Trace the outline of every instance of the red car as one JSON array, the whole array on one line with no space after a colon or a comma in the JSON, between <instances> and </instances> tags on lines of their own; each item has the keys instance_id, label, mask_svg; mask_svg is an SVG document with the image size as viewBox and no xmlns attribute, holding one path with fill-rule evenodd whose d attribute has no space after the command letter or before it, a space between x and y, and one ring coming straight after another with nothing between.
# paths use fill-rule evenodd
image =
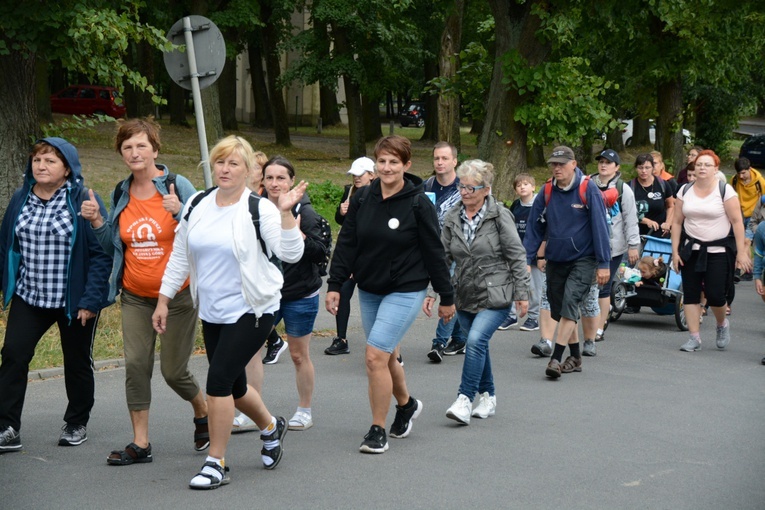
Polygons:
<instances>
[{"instance_id":1,"label":"red car","mask_svg":"<svg viewBox=\"0 0 765 510\"><path fill-rule=\"evenodd\" d=\"M52 112L57 113L84 115L102 114L117 118L123 117L127 110L116 88L92 85L72 85L50 96Z\"/></svg>"}]
</instances>

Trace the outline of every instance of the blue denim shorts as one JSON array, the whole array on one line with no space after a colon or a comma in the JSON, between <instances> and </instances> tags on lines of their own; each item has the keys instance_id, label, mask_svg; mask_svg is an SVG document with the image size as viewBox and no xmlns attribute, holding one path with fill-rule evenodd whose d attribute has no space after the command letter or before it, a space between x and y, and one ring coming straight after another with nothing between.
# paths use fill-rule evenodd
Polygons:
<instances>
[{"instance_id":1,"label":"blue denim shorts","mask_svg":"<svg viewBox=\"0 0 765 510\"><path fill-rule=\"evenodd\" d=\"M276 326L283 318L285 325L286 334L292 337L302 337L312 333L319 306L319 293L314 296L290 301L282 300L280 304L280 310L275 313L274 325Z\"/></svg>"},{"instance_id":2,"label":"blue denim shorts","mask_svg":"<svg viewBox=\"0 0 765 510\"><path fill-rule=\"evenodd\" d=\"M367 340L367 344L383 352L392 353L400 342L416 318L422 306L426 293L425 289L415 292L404 292L379 295L359 290L358 296L363 327Z\"/></svg>"}]
</instances>

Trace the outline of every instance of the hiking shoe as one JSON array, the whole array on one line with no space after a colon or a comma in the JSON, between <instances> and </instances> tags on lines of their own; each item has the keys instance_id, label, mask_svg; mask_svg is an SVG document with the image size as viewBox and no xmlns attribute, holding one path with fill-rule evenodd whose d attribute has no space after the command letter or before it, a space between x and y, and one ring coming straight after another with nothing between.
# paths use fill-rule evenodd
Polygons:
<instances>
[{"instance_id":1,"label":"hiking shoe","mask_svg":"<svg viewBox=\"0 0 765 510\"><path fill-rule=\"evenodd\" d=\"M546 370L546 375L548 378L555 379L559 378L561 376L562 370L560 362L553 358L548 364Z\"/></svg>"},{"instance_id":2,"label":"hiking shoe","mask_svg":"<svg viewBox=\"0 0 765 510\"><path fill-rule=\"evenodd\" d=\"M327 355L332 355L349 354L349 348L347 340L342 339L338 337L334 337L332 344L327 348L323 351Z\"/></svg>"},{"instance_id":3,"label":"hiking shoe","mask_svg":"<svg viewBox=\"0 0 765 510\"><path fill-rule=\"evenodd\" d=\"M569 355L560 367L561 373L565 373L582 372L582 357L577 358Z\"/></svg>"},{"instance_id":4,"label":"hiking shoe","mask_svg":"<svg viewBox=\"0 0 765 510\"><path fill-rule=\"evenodd\" d=\"M388 450L389 447L386 435L385 429L376 425L372 425L368 433L365 435L364 440L360 446L360 452L367 453L374 453L378 454L383 453Z\"/></svg>"},{"instance_id":5,"label":"hiking shoe","mask_svg":"<svg viewBox=\"0 0 765 510\"><path fill-rule=\"evenodd\" d=\"M467 395L459 394L457 400L446 410L446 417L456 421L460 424L465 425L469 425L472 411L472 404Z\"/></svg>"},{"instance_id":6,"label":"hiking shoe","mask_svg":"<svg viewBox=\"0 0 765 510\"><path fill-rule=\"evenodd\" d=\"M215 462L208 461L203 464L201 471L189 482L189 488L197 490L211 490L230 483L229 471L229 467L224 467Z\"/></svg>"},{"instance_id":7,"label":"hiking shoe","mask_svg":"<svg viewBox=\"0 0 765 510\"><path fill-rule=\"evenodd\" d=\"M445 347L438 343L434 343L431 349L427 355L430 360L435 363L440 363L443 358Z\"/></svg>"},{"instance_id":8,"label":"hiking shoe","mask_svg":"<svg viewBox=\"0 0 765 510\"><path fill-rule=\"evenodd\" d=\"M552 355L552 348L551 343L547 340L541 338L538 342L531 347L531 351L534 355L542 357L546 357Z\"/></svg>"},{"instance_id":9,"label":"hiking shoe","mask_svg":"<svg viewBox=\"0 0 765 510\"><path fill-rule=\"evenodd\" d=\"M405 407L396 405L396 414L393 423L390 428L389 435L395 438L404 438L408 436L412 430L413 422L421 413L423 406L422 402L410 396L410 400Z\"/></svg>"},{"instance_id":10,"label":"hiking shoe","mask_svg":"<svg viewBox=\"0 0 765 510\"><path fill-rule=\"evenodd\" d=\"M680 347L680 350L686 352L701 351L701 344L700 340L696 340L692 336L687 342Z\"/></svg>"},{"instance_id":11,"label":"hiking shoe","mask_svg":"<svg viewBox=\"0 0 765 510\"><path fill-rule=\"evenodd\" d=\"M717 326L716 331L716 344L719 349L725 349L730 341L730 326L727 318L723 326Z\"/></svg>"},{"instance_id":12,"label":"hiking shoe","mask_svg":"<svg viewBox=\"0 0 765 510\"><path fill-rule=\"evenodd\" d=\"M266 355L263 359L263 364L268 365L272 365L277 363L280 356L284 351L288 349L288 343L278 336L278 340L272 344L267 346L267 351Z\"/></svg>"},{"instance_id":13,"label":"hiking shoe","mask_svg":"<svg viewBox=\"0 0 765 510\"><path fill-rule=\"evenodd\" d=\"M512 317L508 316L502 323L498 328L498 330L502 330L503 331L508 329L517 323L517 318Z\"/></svg>"},{"instance_id":14,"label":"hiking shoe","mask_svg":"<svg viewBox=\"0 0 765 510\"><path fill-rule=\"evenodd\" d=\"M288 428L286 420L283 416L276 418L275 431L269 435L262 432L260 438L265 443L261 451L261 455L264 468L270 470L275 468L281 460L283 452L283 439L287 432Z\"/></svg>"},{"instance_id":15,"label":"hiking shoe","mask_svg":"<svg viewBox=\"0 0 765 510\"><path fill-rule=\"evenodd\" d=\"M20 441L20 433L10 426L8 426L0 432L0 453L19 451L23 448Z\"/></svg>"},{"instance_id":16,"label":"hiking shoe","mask_svg":"<svg viewBox=\"0 0 765 510\"><path fill-rule=\"evenodd\" d=\"M466 342L455 341L453 338L443 351L443 355L450 356L461 354L465 354L466 346Z\"/></svg>"},{"instance_id":17,"label":"hiking shoe","mask_svg":"<svg viewBox=\"0 0 765 510\"><path fill-rule=\"evenodd\" d=\"M489 395L489 392L479 393L478 402L472 412L472 416L483 419L495 415L496 407L496 396Z\"/></svg>"},{"instance_id":18,"label":"hiking shoe","mask_svg":"<svg viewBox=\"0 0 765 510\"><path fill-rule=\"evenodd\" d=\"M525 322L519 329L523 331L535 331L539 330L539 325L537 320L531 319L527 319Z\"/></svg>"},{"instance_id":19,"label":"hiking shoe","mask_svg":"<svg viewBox=\"0 0 765 510\"><path fill-rule=\"evenodd\" d=\"M250 418L243 413L238 414L240 415L234 417L233 421L232 430L232 434L242 433L260 430L255 422Z\"/></svg>"},{"instance_id":20,"label":"hiking shoe","mask_svg":"<svg viewBox=\"0 0 765 510\"><path fill-rule=\"evenodd\" d=\"M86 427L81 425L66 424L62 427L62 431L58 443L59 446L76 446L81 444L87 440Z\"/></svg>"},{"instance_id":21,"label":"hiking shoe","mask_svg":"<svg viewBox=\"0 0 765 510\"><path fill-rule=\"evenodd\" d=\"M301 411L297 411L290 420L288 426L289 430L307 430L313 426L312 416L309 414Z\"/></svg>"},{"instance_id":22,"label":"hiking shoe","mask_svg":"<svg viewBox=\"0 0 765 510\"><path fill-rule=\"evenodd\" d=\"M593 340L585 340L582 350L582 355L585 356L592 357L596 356L596 348L595 344Z\"/></svg>"}]
</instances>

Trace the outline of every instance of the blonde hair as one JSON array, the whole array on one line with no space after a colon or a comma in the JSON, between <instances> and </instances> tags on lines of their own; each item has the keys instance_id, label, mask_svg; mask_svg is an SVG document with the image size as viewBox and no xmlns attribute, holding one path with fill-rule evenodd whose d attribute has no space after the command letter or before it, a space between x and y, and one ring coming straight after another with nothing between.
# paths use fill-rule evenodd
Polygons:
<instances>
[{"instance_id":1,"label":"blonde hair","mask_svg":"<svg viewBox=\"0 0 765 510\"><path fill-rule=\"evenodd\" d=\"M248 173L253 170L255 161L255 153L251 145L242 137L234 135L230 135L220 140L212 149L209 156L209 161L213 164L216 160L224 158L235 152L241 157L247 169Z\"/></svg>"}]
</instances>

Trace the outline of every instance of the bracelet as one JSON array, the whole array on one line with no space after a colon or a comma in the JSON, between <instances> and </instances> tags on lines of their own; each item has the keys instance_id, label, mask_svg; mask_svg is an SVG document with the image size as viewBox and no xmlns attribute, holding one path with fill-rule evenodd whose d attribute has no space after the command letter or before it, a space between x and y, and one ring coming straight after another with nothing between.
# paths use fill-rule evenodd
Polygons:
<instances>
[{"instance_id":1,"label":"bracelet","mask_svg":"<svg viewBox=\"0 0 765 510\"><path fill-rule=\"evenodd\" d=\"M545 260L545 257L543 256L537 256L537 260Z\"/></svg>"}]
</instances>

